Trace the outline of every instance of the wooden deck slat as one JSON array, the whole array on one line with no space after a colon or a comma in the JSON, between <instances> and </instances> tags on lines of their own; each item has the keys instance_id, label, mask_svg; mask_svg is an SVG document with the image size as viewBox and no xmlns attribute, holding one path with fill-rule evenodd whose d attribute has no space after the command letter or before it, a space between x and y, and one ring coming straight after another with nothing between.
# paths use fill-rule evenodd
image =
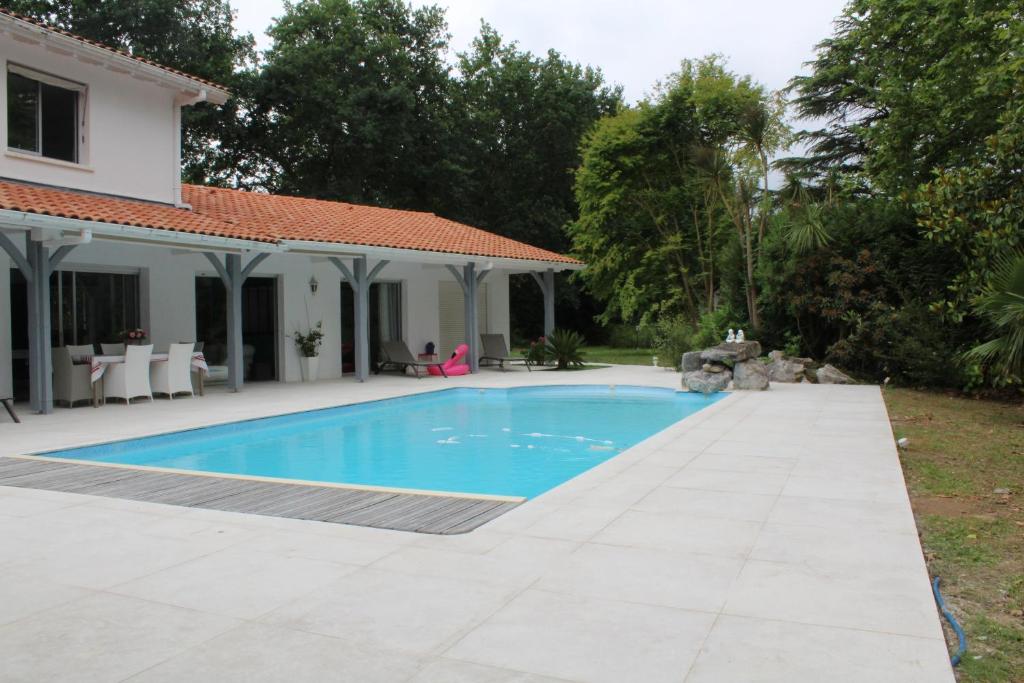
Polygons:
<instances>
[{"instance_id":1,"label":"wooden deck slat","mask_svg":"<svg viewBox=\"0 0 1024 683\"><path fill-rule=\"evenodd\" d=\"M191 474L17 458L0 457L0 486L41 489L190 507L355 525L432 534L453 534L466 533L515 507L520 503L465 497L354 489Z\"/></svg>"}]
</instances>

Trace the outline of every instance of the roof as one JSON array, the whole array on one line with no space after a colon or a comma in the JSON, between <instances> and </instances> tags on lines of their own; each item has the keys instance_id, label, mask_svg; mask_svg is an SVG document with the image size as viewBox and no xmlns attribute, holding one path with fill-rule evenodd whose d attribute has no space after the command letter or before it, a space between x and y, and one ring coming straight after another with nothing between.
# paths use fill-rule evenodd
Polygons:
<instances>
[{"instance_id":1,"label":"roof","mask_svg":"<svg viewBox=\"0 0 1024 683\"><path fill-rule=\"evenodd\" d=\"M0 209L119 225L166 230L175 232L276 243L276 237L256 225L238 224L171 206L50 188L5 181L0 181Z\"/></svg>"},{"instance_id":2,"label":"roof","mask_svg":"<svg viewBox=\"0 0 1024 683\"><path fill-rule=\"evenodd\" d=\"M428 213L391 209L331 201L248 192L237 190L190 185L182 185L182 198L198 213L219 219L259 225L283 240L291 240L390 248L498 258L553 262L578 265L582 263L575 259Z\"/></svg>"},{"instance_id":3,"label":"roof","mask_svg":"<svg viewBox=\"0 0 1024 683\"><path fill-rule=\"evenodd\" d=\"M214 82L193 75L158 63L149 59L127 52L70 32L43 21L16 13L4 8L0 8L0 14L32 25L45 30L102 50L121 57L125 57L145 65L159 69L175 76L182 77L213 88L227 92L227 88Z\"/></svg>"},{"instance_id":4,"label":"roof","mask_svg":"<svg viewBox=\"0 0 1024 683\"><path fill-rule=\"evenodd\" d=\"M290 241L374 247L503 259L582 265L578 260L424 212L405 211L330 201L274 195L186 184L182 186L182 199L192 205L192 210L159 204L0 180L0 209L110 224L277 244Z\"/></svg>"}]
</instances>

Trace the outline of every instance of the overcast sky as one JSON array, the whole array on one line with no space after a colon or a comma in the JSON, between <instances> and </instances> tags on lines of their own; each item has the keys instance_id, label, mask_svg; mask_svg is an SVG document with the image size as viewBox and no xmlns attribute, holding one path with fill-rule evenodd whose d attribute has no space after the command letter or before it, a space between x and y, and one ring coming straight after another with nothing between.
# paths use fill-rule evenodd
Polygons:
<instances>
[{"instance_id":1,"label":"overcast sky","mask_svg":"<svg viewBox=\"0 0 1024 683\"><path fill-rule=\"evenodd\" d=\"M846 4L845 0L624 0L452 0L430 3L413 1L413 5L436 4L446 7L453 52L463 51L478 32L481 18L487 20L507 40L514 40L527 50L541 55L552 47L571 60L601 68L609 82L622 85L628 102L642 98L660 78L676 70L681 59L720 53L726 55L733 71L750 75L774 90L785 86L790 77L802 71L802 63L812 57L814 44L831 34L833 20ZM283 10L283 0L231 0L237 11L237 29L254 34L261 50L269 46L264 31Z\"/></svg>"}]
</instances>

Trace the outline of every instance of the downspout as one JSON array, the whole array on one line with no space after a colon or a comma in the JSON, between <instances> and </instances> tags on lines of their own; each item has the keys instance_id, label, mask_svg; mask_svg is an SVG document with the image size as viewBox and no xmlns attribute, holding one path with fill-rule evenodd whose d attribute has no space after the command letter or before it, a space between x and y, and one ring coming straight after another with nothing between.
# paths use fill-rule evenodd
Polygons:
<instances>
[{"instance_id":1,"label":"downspout","mask_svg":"<svg viewBox=\"0 0 1024 683\"><path fill-rule=\"evenodd\" d=\"M172 189L172 196L175 207L189 210L193 208L182 201L182 182L181 178L182 170L182 134L181 113L183 106L191 106L208 100L208 90L202 89L197 96L183 99L175 98L172 117L173 150L174 148L172 175L173 180Z\"/></svg>"}]
</instances>

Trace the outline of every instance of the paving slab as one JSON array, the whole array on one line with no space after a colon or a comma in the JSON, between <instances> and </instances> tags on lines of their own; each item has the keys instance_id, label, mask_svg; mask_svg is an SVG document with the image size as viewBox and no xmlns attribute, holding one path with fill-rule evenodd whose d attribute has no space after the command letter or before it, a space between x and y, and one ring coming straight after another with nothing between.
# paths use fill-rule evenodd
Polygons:
<instances>
[{"instance_id":1,"label":"paving slab","mask_svg":"<svg viewBox=\"0 0 1024 683\"><path fill-rule=\"evenodd\" d=\"M735 393L597 467L465 535L447 537L0 486L0 625L3 680L248 680L483 681L837 681L890 680L950 683L954 681L882 396L877 387L777 385L767 392ZM0 457L459 386L498 387L549 384L604 384L678 387L678 374L654 368L616 366L576 373L489 371L448 381L379 376L360 386L350 380L253 386L236 395L213 389L202 399L56 411L52 416L26 415L23 425L0 424Z\"/></svg>"}]
</instances>

